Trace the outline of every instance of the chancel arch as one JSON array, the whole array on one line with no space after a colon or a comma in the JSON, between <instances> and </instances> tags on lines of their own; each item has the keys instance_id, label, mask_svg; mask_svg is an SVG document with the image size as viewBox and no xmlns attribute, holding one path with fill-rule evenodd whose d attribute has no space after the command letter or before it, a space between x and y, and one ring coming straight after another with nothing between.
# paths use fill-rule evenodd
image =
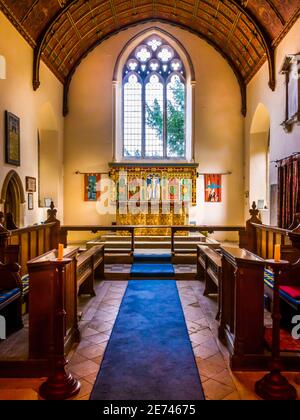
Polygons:
<instances>
[{"instance_id":1,"label":"chancel arch","mask_svg":"<svg viewBox=\"0 0 300 420\"><path fill-rule=\"evenodd\" d=\"M193 144L194 140L193 127L194 114L193 103L195 80L195 73L192 62L185 48L176 38L160 28L155 27L141 32L127 43L117 60L113 77L114 103L114 161L133 160L138 160L142 159L148 161L159 158L161 160L183 160L189 162L193 161ZM171 102L170 96L176 86L178 95L182 99L173 104L181 118L179 130L182 134L181 139L177 139L175 150L170 147L171 137L171 129L168 125ZM132 97L137 104L135 126L137 147L135 153L132 148L134 145L126 144L129 140L128 135L133 131L126 117L126 107L130 105ZM155 113L155 107L159 108L160 124L156 120L148 122ZM150 56L140 57L138 53L141 49ZM157 145L156 151L153 148L153 144ZM159 132L159 135L155 135L155 131ZM165 51L167 57L163 56Z\"/></svg>"},{"instance_id":2,"label":"chancel arch","mask_svg":"<svg viewBox=\"0 0 300 420\"><path fill-rule=\"evenodd\" d=\"M270 158L269 154L270 144L270 115L266 106L260 103L255 112L252 121L250 132L250 202L255 201L260 209L263 210L262 214L265 222L269 223L270 194L269 187L269 180Z\"/></svg>"}]
</instances>

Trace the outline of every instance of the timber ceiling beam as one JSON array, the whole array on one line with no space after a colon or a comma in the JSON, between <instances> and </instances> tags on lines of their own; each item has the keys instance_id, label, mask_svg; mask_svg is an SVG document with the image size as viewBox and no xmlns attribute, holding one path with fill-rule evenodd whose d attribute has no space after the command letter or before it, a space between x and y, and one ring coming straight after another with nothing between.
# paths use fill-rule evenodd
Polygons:
<instances>
[{"instance_id":1,"label":"timber ceiling beam","mask_svg":"<svg viewBox=\"0 0 300 420\"><path fill-rule=\"evenodd\" d=\"M274 50L272 46L272 40L264 28L253 14L246 7L248 1L228 0L223 0L222 3L228 7L231 5L235 6L240 12L254 27L263 45L269 65L269 77L270 75L269 86L273 91L275 88L275 67ZM40 63L48 38L51 33L55 34L54 27L64 15L67 15L71 8L77 4L75 3L80 3L79 0L68 0L60 2L61 8L45 27L38 39L34 51L33 76L33 87L36 91L40 85ZM113 0L109 0L114 19L116 29L118 29L118 23ZM157 8L159 2L153 0L153 12L155 9L155 15L153 18L160 17ZM132 3L132 9L134 14L138 15L138 3L133 0ZM177 7L177 2L175 2L173 16L175 20L180 13ZM199 1L196 1L193 15L195 20L199 5ZM232 55L238 58L237 55L239 55L232 50ZM244 60L244 56L240 54L241 59ZM59 78L63 81L63 75ZM227 57L230 53L225 53ZM222 50L222 55L224 56L224 52ZM233 57L231 57L231 61L233 62ZM88 0L84 1L88 4ZM174 20L170 23L174 24ZM76 65L72 67L72 71ZM87 47L88 51L91 48ZM82 55L86 56L85 52ZM245 64L248 65L246 60ZM278 13L280 12L276 9ZM110 32L114 33L115 31Z\"/></svg>"},{"instance_id":2,"label":"timber ceiling beam","mask_svg":"<svg viewBox=\"0 0 300 420\"><path fill-rule=\"evenodd\" d=\"M272 91L274 91L276 86L275 54L275 50L272 46L272 41L270 37L265 29L260 23L256 17L248 10L246 6L249 1L241 0L242 1L234 0L227 0L236 6L239 10L243 12L248 19L252 22L261 38L263 42L268 61L269 69L269 86Z\"/></svg>"},{"instance_id":3,"label":"timber ceiling beam","mask_svg":"<svg viewBox=\"0 0 300 420\"><path fill-rule=\"evenodd\" d=\"M241 95L241 114L245 117L247 113L247 90L246 83L239 69L231 57L222 50L219 45L209 38L204 34L198 31L192 29L182 24L162 19L153 18L152 21L164 23L179 27L190 32L209 43L217 52L221 54L228 63L232 69L236 77L239 84ZM132 24L116 30L110 33L104 37L98 40L83 53L75 63L72 68L67 77L64 83L63 113L64 116L67 116L69 112L68 98L69 94L69 90L72 79L78 67L84 58L98 46L105 41L123 30L145 23L149 22L149 18L145 21L136 22Z\"/></svg>"},{"instance_id":4,"label":"timber ceiling beam","mask_svg":"<svg viewBox=\"0 0 300 420\"><path fill-rule=\"evenodd\" d=\"M33 88L35 92L40 86L40 62L42 54L45 41L47 37L51 32L53 27L66 12L68 12L72 5L73 5L79 0L67 0L61 3L61 8L55 16L51 20L42 32L37 41L36 46L34 49L33 68Z\"/></svg>"}]
</instances>

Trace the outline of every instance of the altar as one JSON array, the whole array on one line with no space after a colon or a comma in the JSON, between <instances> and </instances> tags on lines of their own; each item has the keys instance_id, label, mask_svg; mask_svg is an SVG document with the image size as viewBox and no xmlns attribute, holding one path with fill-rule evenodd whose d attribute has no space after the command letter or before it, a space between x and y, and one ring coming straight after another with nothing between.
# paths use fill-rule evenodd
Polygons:
<instances>
[{"instance_id":1,"label":"altar","mask_svg":"<svg viewBox=\"0 0 300 420\"><path fill-rule=\"evenodd\" d=\"M170 235L170 229L166 228L148 229L143 226L169 226L171 225L180 226L189 224L189 213L190 207L196 205L196 192L197 172L198 164L186 164L182 163L174 164L123 164L111 163L110 177L114 184L116 189L115 193L116 199L116 224L121 226L132 225L144 227L136 231L136 235Z\"/></svg>"}]
</instances>

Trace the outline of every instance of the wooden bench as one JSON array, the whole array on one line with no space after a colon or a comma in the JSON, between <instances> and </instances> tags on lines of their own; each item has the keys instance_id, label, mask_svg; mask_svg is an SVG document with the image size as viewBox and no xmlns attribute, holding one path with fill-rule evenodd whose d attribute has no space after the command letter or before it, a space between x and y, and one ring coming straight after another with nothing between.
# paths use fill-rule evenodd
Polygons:
<instances>
[{"instance_id":1,"label":"wooden bench","mask_svg":"<svg viewBox=\"0 0 300 420\"><path fill-rule=\"evenodd\" d=\"M197 250L197 270L199 279L205 280L204 296L208 296L211 294L218 294L219 286L221 281L222 271L222 256L215 250L206 246L198 245ZM220 304L216 318L219 319L220 313Z\"/></svg>"},{"instance_id":2,"label":"wooden bench","mask_svg":"<svg viewBox=\"0 0 300 420\"><path fill-rule=\"evenodd\" d=\"M78 295L89 295L93 297L97 295L96 294L94 288L94 281L96 278L100 279L104 279L104 248L103 244L98 246L94 246L88 250L79 254L77 258L77 281Z\"/></svg>"},{"instance_id":3,"label":"wooden bench","mask_svg":"<svg viewBox=\"0 0 300 420\"><path fill-rule=\"evenodd\" d=\"M197 263L197 270L199 278L205 280L205 288L204 295L207 296L210 294L214 294L218 293L218 289L221 276L222 264L222 256L215 250L205 246L198 245L198 249L197 250L198 254Z\"/></svg>"},{"instance_id":4,"label":"wooden bench","mask_svg":"<svg viewBox=\"0 0 300 420\"><path fill-rule=\"evenodd\" d=\"M0 315L4 317L6 322L6 332L9 334L18 330L23 327L22 316L22 284L19 272L20 272L20 266L17 264L7 264L7 265L0 263Z\"/></svg>"},{"instance_id":5,"label":"wooden bench","mask_svg":"<svg viewBox=\"0 0 300 420\"><path fill-rule=\"evenodd\" d=\"M79 341L77 302L77 280L76 276L77 258L79 249L75 247L69 247L64 250L64 257L71 262L66 266L64 274L64 288L62 297L57 278L58 274L56 265L57 251L53 250L28 262L28 267L30 287L29 296L29 358L33 360L36 359L48 359L55 338L54 327L54 320L57 315L56 310L58 296L63 300L65 315L64 343L66 353L69 351L74 343Z\"/></svg>"}]
</instances>

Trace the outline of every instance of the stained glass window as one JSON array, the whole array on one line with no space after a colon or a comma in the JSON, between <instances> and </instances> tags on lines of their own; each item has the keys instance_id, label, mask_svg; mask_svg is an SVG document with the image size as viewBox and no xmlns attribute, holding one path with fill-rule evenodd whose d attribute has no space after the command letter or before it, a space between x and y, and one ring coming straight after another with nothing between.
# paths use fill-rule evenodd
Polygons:
<instances>
[{"instance_id":1,"label":"stained glass window","mask_svg":"<svg viewBox=\"0 0 300 420\"><path fill-rule=\"evenodd\" d=\"M139 79L136 74L132 73L125 79L124 90L124 157L134 157L139 158L142 154L142 128L141 124L142 118L142 85L139 81Z\"/></svg>"},{"instance_id":2,"label":"stained glass window","mask_svg":"<svg viewBox=\"0 0 300 420\"><path fill-rule=\"evenodd\" d=\"M139 159L145 158L152 159L184 159L186 155L185 122L186 118L186 93L185 70L182 60L173 47L160 37L155 35L144 40L132 53L128 58L123 71L123 157Z\"/></svg>"}]
</instances>

